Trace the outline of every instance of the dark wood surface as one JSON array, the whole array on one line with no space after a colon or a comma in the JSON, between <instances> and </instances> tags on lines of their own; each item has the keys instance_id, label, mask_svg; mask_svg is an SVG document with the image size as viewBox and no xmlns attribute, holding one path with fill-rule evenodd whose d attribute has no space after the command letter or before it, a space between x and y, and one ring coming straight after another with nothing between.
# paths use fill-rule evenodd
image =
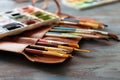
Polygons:
<instances>
[{"instance_id":1,"label":"dark wood surface","mask_svg":"<svg viewBox=\"0 0 120 80\"><path fill-rule=\"evenodd\" d=\"M27 59L20 55L9 53L11 52L0 52L0 80L120 80L120 42L117 42L112 40L108 41L96 40L91 40L87 41L82 40L80 43L81 48L86 49L88 49L92 52L88 53L79 53L75 54L75 57L61 64L53 65L44 64L38 63L33 63L27 60ZM75 10L62 5L62 12L71 14L79 17L86 18L94 18L105 23L109 25L110 26L105 29L105 31L115 32L120 38L120 4L119 2L117 3L111 4L91 9L83 10L84 11L79 10ZM0 11L5 11L18 7L30 4L29 2L18 4L15 3L10 0L0 0ZM55 9L55 7L53 3L50 3L49 6L48 10L50 11L54 11ZM41 7L41 3L39 1L36 6L39 7Z\"/></svg>"}]
</instances>

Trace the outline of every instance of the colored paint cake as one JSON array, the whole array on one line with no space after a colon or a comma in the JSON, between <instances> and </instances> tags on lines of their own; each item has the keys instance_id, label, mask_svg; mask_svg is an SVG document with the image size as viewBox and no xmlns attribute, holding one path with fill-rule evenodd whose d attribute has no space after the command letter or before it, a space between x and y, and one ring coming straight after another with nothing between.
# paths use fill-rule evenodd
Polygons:
<instances>
[{"instance_id":1,"label":"colored paint cake","mask_svg":"<svg viewBox=\"0 0 120 80\"><path fill-rule=\"evenodd\" d=\"M24 23L28 25L37 23L38 22L42 22L42 20L37 18L37 17L24 13L23 13L19 11L14 10L12 11L7 12L4 14L11 18L17 21Z\"/></svg>"},{"instance_id":2,"label":"colored paint cake","mask_svg":"<svg viewBox=\"0 0 120 80\"><path fill-rule=\"evenodd\" d=\"M17 10L27 13L31 14L36 17L42 20L46 21L47 20L55 19L58 18L54 15L50 13L44 11L38 8L36 8L32 6L25 6L27 7L17 8Z\"/></svg>"}]
</instances>

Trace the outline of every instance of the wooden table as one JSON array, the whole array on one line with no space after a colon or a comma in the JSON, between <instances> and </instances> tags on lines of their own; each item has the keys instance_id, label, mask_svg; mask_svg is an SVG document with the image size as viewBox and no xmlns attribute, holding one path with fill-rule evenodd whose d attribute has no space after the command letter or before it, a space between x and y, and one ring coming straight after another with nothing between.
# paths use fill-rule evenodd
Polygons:
<instances>
[{"instance_id":1,"label":"wooden table","mask_svg":"<svg viewBox=\"0 0 120 80\"><path fill-rule=\"evenodd\" d=\"M10 54L10 52L4 52L0 51L0 80L120 80L120 43L112 40L108 41L96 40L85 41L83 40L80 42L81 48L86 49L88 49L92 52L88 53L79 53L75 54L75 57L61 64L54 65L50 65L38 63L33 63L27 60L27 59L20 55L14 54ZM108 31L116 33L120 38L120 3L115 3L113 4L112 4L104 6L91 9L84 10L82 11L78 10L74 10L63 5L62 6L62 12L72 14L76 16L81 17L94 18L105 23L109 25L105 30ZM1 0L0 3L0 11L5 11L18 7L30 4L29 2L18 4L15 3L10 0ZM55 10L53 3L50 3L49 8L48 10L51 11ZM39 3L38 2L37 7L41 7L41 3Z\"/></svg>"}]
</instances>

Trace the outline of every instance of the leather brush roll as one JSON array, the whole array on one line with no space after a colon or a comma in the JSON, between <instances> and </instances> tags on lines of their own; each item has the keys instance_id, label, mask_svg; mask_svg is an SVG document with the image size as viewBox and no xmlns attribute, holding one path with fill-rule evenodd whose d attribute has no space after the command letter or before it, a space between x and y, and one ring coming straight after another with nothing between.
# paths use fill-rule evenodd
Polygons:
<instances>
[{"instance_id":1,"label":"leather brush roll","mask_svg":"<svg viewBox=\"0 0 120 80\"><path fill-rule=\"evenodd\" d=\"M69 58L65 57L60 57L52 56L44 55L40 55L33 53L27 52L25 51L26 47L28 47L30 45L35 45L38 41L38 40L43 38L46 39L51 40L49 39L54 40L68 42L77 43L80 41L75 39L74 40L70 39L62 38L51 37L47 38L49 37L44 37L44 34L51 29L52 26L43 26L45 27L41 27L33 30L27 31L21 34L14 36L12 36L1 39L0 44L1 42L0 46L0 50L14 52L14 53L18 53L25 56L27 59L33 62L46 63L52 64L61 63L65 61L65 60Z\"/></svg>"}]
</instances>

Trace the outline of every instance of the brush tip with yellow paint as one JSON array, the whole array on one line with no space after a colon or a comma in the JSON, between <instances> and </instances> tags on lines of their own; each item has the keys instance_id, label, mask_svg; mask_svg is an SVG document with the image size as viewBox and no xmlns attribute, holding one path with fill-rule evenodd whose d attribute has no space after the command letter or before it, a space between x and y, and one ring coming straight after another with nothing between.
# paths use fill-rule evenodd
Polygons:
<instances>
[{"instance_id":1,"label":"brush tip with yellow paint","mask_svg":"<svg viewBox=\"0 0 120 80\"><path fill-rule=\"evenodd\" d=\"M87 50L82 49L84 50L75 48L74 47L74 51L81 52L89 52L91 51Z\"/></svg>"},{"instance_id":2,"label":"brush tip with yellow paint","mask_svg":"<svg viewBox=\"0 0 120 80\"><path fill-rule=\"evenodd\" d=\"M77 44L69 43L69 46L77 48L79 48L79 45Z\"/></svg>"}]
</instances>

